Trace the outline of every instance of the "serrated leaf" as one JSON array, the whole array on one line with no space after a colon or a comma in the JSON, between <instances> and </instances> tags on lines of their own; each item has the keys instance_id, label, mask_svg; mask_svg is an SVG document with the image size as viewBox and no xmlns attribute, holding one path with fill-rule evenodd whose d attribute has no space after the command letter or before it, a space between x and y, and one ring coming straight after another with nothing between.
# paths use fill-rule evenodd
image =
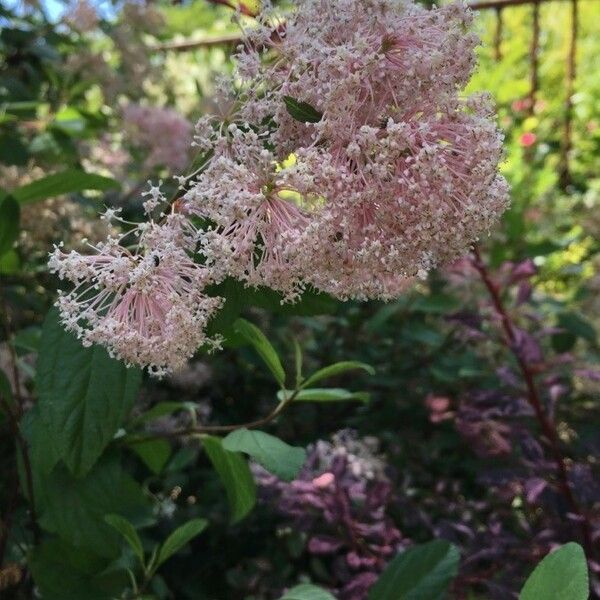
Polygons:
<instances>
[{"instance_id":1,"label":"serrated leaf","mask_svg":"<svg viewBox=\"0 0 600 600\"><path fill-rule=\"evenodd\" d=\"M295 119L303 123L318 123L324 115L307 102L300 101L290 96L285 96L283 97L288 113Z\"/></svg>"},{"instance_id":2,"label":"serrated leaf","mask_svg":"<svg viewBox=\"0 0 600 600\"><path fill-rule=\"evenodd\" d=\"M110 600L119 596L129 583L125 570L106 569L111 565L106 558L99 556L91 550L73 546L57 538L45 538L41 545L33 547L28 567L30 567L35 583L45 600Z\"/></svg>"},{"instance_id":3,"label":"serrated leaf","mask_svg":"<svg viewBox=\"0 0 600 600\"><path fill-rule=\"evenodd\" d=\"M411 547L398 555L390 562L369 593L368 600L442 600L451 581L456 576L460 557L457 548L445 540L435 540L428 543Z\"/></svg>"},{"instance_id":4,"label":"serrated leaf","mask_svg":"<svg viewBox=\"0 0 600 600\"><path fill-rule=\"evenodd\" d=\"M123 469L115 457L109 456L100 460L84 478L75 478L62 464L58 464L50 473L45 474L34 466L34 480L36 504L39 512L39 521L42 528L48 532L53 533L72 545L92 550L99 555L110 558L115 558L120 554L121 544L119 534L103 520L107 514L120 514L135 523L148 522L149 512L148 502L141 488Z\"/></svg>"},{"instance_id":5,"label":"serrated leaf","mask_svg":"<svg viewBox=\"0 0 600 600\"><path fill-rule=\"evenodd\" d=\"M323 368L317 371L310 376L303 382L302 387L308 387L321 380L331 377L353 370L362 370L371 375L375 375L375 369L371 366L365 363L357 361L342 361Z\"/></svg>"},{"instance_id":6,"label":"serrated leaf","mask_svg":"<svg viewBox=\"0 0 600 600\"><path fill-rule=\"evenodd\" d=\"M198 518L189 521L175 530L165 541L162 545L159 551L156 566L158 567L205 529L208 524L207 520Z\"/></svg>"},{"instance_id":7,"label":"serrated leaf","mask_svg":"<svg viewBox=\"0 0 600 600\"><path fill-rule=\"evenodd\" d=\"M120 188L119 182L114 179L92 173L87 173L78 169L69 169L65 171L49 175L19 188L15 189L12 194L20 204L26 204L65 194L85 191L90 190L103 191Z\"/></svg>"},{"instance_id":8,"label":"serrated leaf","mask_svg":"<svg viewBox=\"0 0 600 600\"><path fill-rule=\"evenodd\" d=\"M232 515L232 523L237 522L246 516L252 509L256 502L256 485L247 463L243 456L239 453L225 450L220 439L212 436L204 436L201 442L212 464L225 487Z\"/></svg>"},{"instance_id":9,"label":"serrated leaf","mask_svg":"<svg viewBox=\"0 0 600 600\"><path fill-rule=\"evenodd\" d=\"M290 446L275 436L256 430L249 430L244 428L229 433L223 440L223 447L227 450L235 452L243 452L249 455L267 470L285 481L292 481L298 474L306 458L306 452L304 448Z\"/></svg>"},{"instance_id":10,"label":"serrated leaf","mask_svg":"<svg viewBox=\"0 0 600 600\"><path fill-rule=\"evenodd\" d=\"M33 471L35 476L45 477L54 469L59 460L58 453L56 449L54 441L40 415L40 409L38 403L33 408L25 413L22 418L20 427L23 435L29 446L29 456ZM21 472L21 479L25 483L24 476L24 472ZM27 492L27 484L22 487Z\"/></svg>"},{"instance_id":11,"label":"serrated leaf","mask_svg":"<svg viewBox=\"0 0 600 600\"><path fill-rule=\"evenodd\" d=\"M144 563L144 554L141 541L133 525L125 518L117 514L109 514L104 517L105 522L116 530L127 542L143 566Z\"/></svg>"},{"instance_id":12,"label":"serrated leaf","mask_svg":"<svg viewBox=\"0 0 600 600\"><path fill-rule=\"evenodd\" d=\"M287 592L284 595L280 600L335 600L335 597L327 591L317 586L310 584L301 584L291 589Z\"/></svg>"},{"instance_id":13,"label":"serrated leaf","mask_svg":"<svg viewBox=\"0 0 600 600\"><path fill-rule=\"evenodd\" d=\"M0 257L10 251L19 234L20 207L13 196L7 195L0 198Z\"/></svg>"},{"instance_id":14,"label":"serrated leaf","mask_svg":"<svg viewBox=\"0 0 600 600\"><path fill-rule=\"evenodd\" d=\"M234 326L234 331L240 335L246 342L251 344L267 366L279 384L283 386L285 382L285 373L282 364L278 355L274 348L260 329L253 324L241 318L235 321Z\"/></svg>"},{"instance_id":15,"label":"serrated leaf","mask_svg":"<svg viewBox=\"0 0 600 600\"><path fill-rule=\"evenodd\" d=\"M360 401L358 402L368 403L370 399L369 393L362 391L354 392L341 388L310 388L308 389L303 389L296 393L293 401L323 402ZM280 401L288 398L294 393L293 390L280 390L277 395Z\"/></svg>"},{"instance_id":16,"label":"serrated leaf","mask_svg":"<svg viewBox=\"0 0 600 600\"><path fill-rule=\"evenodd\" d=\"M589 586L587 566L585 554L580 545L572 542L562 546L549 554L538 564L527 580L519 596L519 600L586 600L589 596Z\"/></svg>"},{"instance_id":17,"label":"serrated leaf","mask_svg":"<svg viewBox=\"0 0 600 600\"><path fill-rule=\"evenodd\" d=\"M49 313L44 324L38 357L36 382L39 399L40 413L54 442L59 455L74 474L81 476L89 471L123 423L137 396L141 381L141 372L109 357L105 350L97 346L85 349L74 335L65 331L59 321L57 311L53 308Z\"/></svg>"}]
</instances>

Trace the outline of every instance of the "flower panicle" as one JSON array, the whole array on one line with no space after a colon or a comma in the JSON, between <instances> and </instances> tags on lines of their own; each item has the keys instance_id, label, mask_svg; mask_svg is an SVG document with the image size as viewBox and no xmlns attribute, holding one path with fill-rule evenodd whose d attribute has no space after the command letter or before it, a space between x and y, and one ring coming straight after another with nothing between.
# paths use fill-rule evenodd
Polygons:
<instances>
[{"instance_id":1,"label":"flower panicle","mask_svg":"<svg viewBox=\"0 0 600 600\"><path fill-rule=\"evenodd\" d=\"M153 111L133 104L125 109L129 120L162 153L159 162L166 164L165 144L170 139L172 159L185 153L173 150L185 139L200 153L194 174L178 178L182 193L170 210L158 184L144 193L144 207L150 222L137 225L121 222L127 233L95 246L90 257L55 249L50 268L74 284L74 290L58 299L65 323L87 343L99 342L130 363L144 364L159 372L178 367L201 344L210 342L203 331L222 301L206 295L205 286L232 277L250 286L265 286L280 292L286 301L296 301L308 285L343 300L393 299L432 269L458 259L479 238L488 233L508 205L508 186L497 170L502 156L502 136L494 122L494 107L485 95L463 96L462 91L473 71L478 37L468 30L473 16L461 1L428 11L410 0L331 0L302 0L285 21L266 3L253 28L247 28L236 56L237 68L218 101L223 119L205 115L197 124L194 133L169 110Z\"/></svg>"}]
</instances>

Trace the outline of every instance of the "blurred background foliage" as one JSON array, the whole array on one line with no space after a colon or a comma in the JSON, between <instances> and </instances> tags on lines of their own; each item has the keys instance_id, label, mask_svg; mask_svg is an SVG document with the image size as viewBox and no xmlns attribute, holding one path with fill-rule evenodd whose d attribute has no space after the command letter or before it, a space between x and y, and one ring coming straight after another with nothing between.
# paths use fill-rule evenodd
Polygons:
<instances>
[{"instance_id":1,"label":"blurred background foliage","mask_svg":"<svg viewBox=\"0 0 600 600\"><path fill-rule=\"evenodd\" d=\"M89 600L120 597L233 600L278 598L285 588L304 580L330 587L340 599L360 600L392 549L440 536L458 545L463 560L450 595L454 598L514 598L531 566L557 544L580 539L578 527L555 484L555 472L527 406L516 357L523 356L533 369L547 412L552 415L569 461L571 485L590 522L598 522L598 435L600 267L600 5L594 0L580 0L568 180L560 177L566 106L571 3L558 1L540 4L539 85L533 105L530 101L532 8L526 5L502 9L501 58L496 57L497 12L481 10L475 21L483 41L470 91L486 90L495 98L506 139L506 160L502 168L512 187L512 206L499 227L479 245L520 337L516 350L503 343L499 320L480 277L468 259L434 274L393 303L338 303L326 298L311 298L298 307L280 307L277 299L260 292L230 289L222 329L240 313L260 325L292 371L295 337L302 350L306 372L340 360L359 360L374 366L377 375L351 373L332 380L335 387L369 391L370 403L300 403L268 429L289 443L309 447L309 460L298 484L277 483L255 466L259 502L245 520L230 524L226 494L201 447L191 439L129 443L125 434L145 423L148 431L162 433L193 423L237 423L271 411L277 388L255 354L232 339L223 353L198 356L185 371L162 381L144 381L133 411L90 474L78 479L59 466L45 476L37 502L40 531L29 525L24 501L12 497L16 450L7 413L0 411L0 497L4 561L0 573L0 597ZM148 180L161 180L172 195L177 189L171 177L193 162L193 122L205 112L219 111L212 97L220 74L231 72L231 41L180 50L174 46L236 34L230 7L204 0L177 3L51 4L29 1L0 5L0 241L1 314L0 392L13 397L17 364L24 409L20 426L36 462L49 457L36 456L35 407L37 395L35 375L42 323L60 284L45 271L46 256L55 242L75 247L104 238L109 227L96 216L102 206L120 207L130 219L141 219L141 194ZM103 519L109 513L125 514L139 530L146 551L190 518L207 518L211 525L135 594L125 571L136 561ZM339 494L317 504L313 493L330 471L339 479ZM377 548L362 555L350 534L358 529ZM146 418L142 416L162 402L180 403ZM246 0L245 11L254 12L258 5ZM360 507L352 504L354 493L364 499Z\"/></svg>"}]
</instances>

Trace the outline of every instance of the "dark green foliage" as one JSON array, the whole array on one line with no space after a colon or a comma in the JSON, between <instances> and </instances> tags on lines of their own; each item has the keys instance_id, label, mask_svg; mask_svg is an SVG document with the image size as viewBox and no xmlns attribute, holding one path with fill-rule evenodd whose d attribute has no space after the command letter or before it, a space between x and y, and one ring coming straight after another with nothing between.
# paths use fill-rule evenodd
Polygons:
<instances>
[{"instance_id":1,"label":"dark green foliage","mask_svg":"<svg viewBox=\"0 0 600 600\"><path fill-rule=\"evenodd\" d=\"M295 479L306 458L306 452L303 448L293 447L273 436L260 431L246 429L242 428L232 432L223 439L223 448L232 452L242 452L248 454L266 469L281 479L288 481Z\"/></svg>"},{"instance_id":2,"label":"dark green foliage","mask_svg":"<svg viewBox=\"0 0 600 600\"><path fill-rule=\"evenodd\" d=\"M440 540L436 540L425 544L407 549L391 561L369 593L369 600L442 600L445 596L450 583L457 573L460 556L457 549L450 543Z\"/></svg>"},{"instance_id":3,"label":"dark green foliage","mask_svg":"<svg viewBox=\"0 0 600 600\"><path fill-rule=\"evenodd\" d=\"M244 518L252 509L256 502L256 487L253 478L246 461L239 452L232 452L225 449L220 439L215 437L207 436L202 438L203 446L211 462L219 476L225 488L230 506L232 524Z\"/></svg>"},{"instance_id":4,"label":"dark green foliage","mask_svg":"<svg viewBox=\"0 0 600 600\"><path fill-rule=\"evenodd\" d=\"M141 378L140 369L128 368L122 363L109 357L105 350L98 346L84 348L74 335L67 332L59 321L57 311L53 309L48 315L44 325L37 365L36 385L39 398L40 417L43 421L56 453L76 476L85 475L100 456L128 415L138 394Z\"/></svg>"},{"instance_id":5,"label":"dark green foliage","mask_svg":"<svg viewBox=\"0 0 600 600\"><path fill-rule=\"evenodd\" d=\"M289 96L285 96L284 99L287 111L295 119L303 123L318 123L324 115L308 103L301 101Z\"/></svg>"}]
</instances>

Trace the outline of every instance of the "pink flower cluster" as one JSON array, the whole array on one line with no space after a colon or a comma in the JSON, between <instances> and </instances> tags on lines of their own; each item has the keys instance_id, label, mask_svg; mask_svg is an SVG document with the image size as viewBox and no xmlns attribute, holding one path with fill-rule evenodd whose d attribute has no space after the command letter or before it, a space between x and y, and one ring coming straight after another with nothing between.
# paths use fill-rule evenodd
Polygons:
<instances>
[{"instance_id":1,"label":"pink flower cluster","mask_svg":"<svg viewBox=\"0 0 600 600\"><path fill-rule=\"evenodd\" d=\"M429 270L456 258L491 227L508 205L508 187L498 171L503 139L494 122L492 105L485 96L462 97L461 92L472 73L477 37L468 31L472 15L461 2L428 11L409 0L302 0L284 22L268 5L257 19L258 25L248 30L237 54L237 69L219 103L228 110L221 120L205 117L197 124L194 146L207 157L202 168L188 178L188 190L181 201L182 215L200 217L208 226L191 236L193 243L185 250L176 247L174 234L172 244L158 251L166 254L169 274L162 276L163 264L152 266L157 249L145 240L159 225L145 226L143 258L129 256L109 242L95 259L55 256L54 269L77 282L79 268L89 260L89 281L111 291L91 302L77 294L62 300L63 312L72 329L83 319L93 325L84 339L101 342L130 361L162 367L168 363L157 339L166 334L175 367L193 350L188 328L146 319L146 304L120 312L117 307L124 291L137 285L139 269L145 273L145 287L166 290L157 313L168 314L170 301L198 326L210 311L194 312L196 297L205 305L199 283L233 277L252 286L262 285L280 291L289 302L297 299L308 285L342 299L396 298L415 276L424 278ZM148 163L181 166L187 147L187 128L168 110L130 106L125 109L126 121L136 124L140 135L152 149ZM152 338L159 359L153 359L151 348L129 352L110 337L121 334L114 321L98 333L97 313L111 314L145 340ZM122 280L104 276L115 260L124 269ZM192 253L197 253L204 267L192 268ZM83 263L68 271L69 261ZM184 336L180 347L173 337Z\"/></svg>"},{"instance_id":2,"label":"pink flower cluster","mask_svg":"<svg viewBox=\"0 0 600 600\"><path fill-rule=\"evenodd\" d=\"M222 299L205 296L204 289L212 280L209 271L193 261L194 242L187 221L176 214L169 214L163 223L150 222L138 225L119 238L109 237L106 241L90 247L95 253L87 255L73 251L66 253L57 246L49 259L49 269L75 285L68 294L60 293L57 303L64 325L82 340L85 346L97 343L105 346L111 355L131 364L146 365L150 373L160 376L182 367L201 345L206 345L210 348L218 346L220 340L206 337L205 330L208 320L221 307ZM118 217L115 211L109 210L103 218L129 225ZM155 197L159 192L153 187L150 192Z\"/></svg>"},{"instance_id":3,"label":"pink flower cluster","mask_svg":"<svg viewBox=\"0 0 600 600\"><path fill-rule=\"evenodd\" d=\"M263 14L260 26L249 31L237 57L237 103L227 126L213 126L208 118L200 122L195 141L202 149L212 148L215 157L186 198L187 210L215 223L205 242L206 253L219 268L251 284L265 284L295 297L307 283L343 299L391 298L400 294L410 277L423 276L432 268L463 254L470 244L487 231L507 206L507 185L496 169L502 154L502 138L493 121L490 101L484 97L461 98L460 93L472 72L477 37L466 30L472 20L468 8L459 3L428 11L410 2L371 0L358 3L350 0L304 0L273 36L274 11ZM289 108L291 102L308 112L306 120Z\"/></svg>"},{"instance_id":4,"label":"pink flower cluster","mask_svg":"<svg viewBox=\"0 0 600 600\"><path fill-rule=\"evenodd\" d=\"M145 163L147 168L160 167L166 167L171 170L180 171L186 167L190 158L193 129L192 125L178 112L169 108L154 107L135 104L128 104L123 108L122 115L131 141L147 150L148 154Z\"/></svg>"}]
</instances>

